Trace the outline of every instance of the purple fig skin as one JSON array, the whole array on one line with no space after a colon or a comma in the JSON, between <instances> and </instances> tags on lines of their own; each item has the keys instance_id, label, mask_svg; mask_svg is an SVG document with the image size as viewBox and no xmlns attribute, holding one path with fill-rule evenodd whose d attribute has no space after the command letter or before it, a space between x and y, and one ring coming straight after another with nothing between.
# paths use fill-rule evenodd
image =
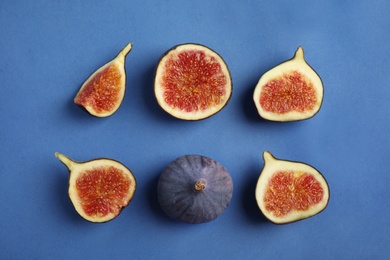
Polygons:
<instances>
[{"instance_id":1,"label":"purple fig skin","mask_svg":"<svg viewBox=\"0 0 390 260\"><path fill-rule=\"evenodd\" d=\"M226 209L231 201L233 190L233 184L231 176L227 171L224 166L212 159L201 155L186 155L176 159L172 162L164 169L159 178L157 190L159 203L164 212L172 219L186 223L193 224L205 223L213 220L223 213Z\"/></svg>"}]
</instances>

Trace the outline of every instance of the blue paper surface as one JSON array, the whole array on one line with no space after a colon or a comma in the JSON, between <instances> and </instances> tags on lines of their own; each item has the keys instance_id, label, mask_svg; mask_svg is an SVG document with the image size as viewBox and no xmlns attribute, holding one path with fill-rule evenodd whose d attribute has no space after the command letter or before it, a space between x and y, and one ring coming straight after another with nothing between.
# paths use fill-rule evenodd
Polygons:
<instances>
[{"instance_id":1,"label":"blue paper surface","mask_svg":"<svg viewBox=\"0 0 390 260\"><path fill-rule=\"evenodd\" d=\"M1 1L0 6L0 79L1 84L0 173L0 259L272 259L386 259L389 255L390 225L389 190L390 116L388 103L390 99L390 44L390 1L176 1L39 1ZM233 80L233 94L229 104L220 112L207 120L188 122L172 118L158 106L153 93L154 68L162 54L174 45L187 42L204 44L218 52L228 64ZM222 163L231 174L234 185L233 198L228 208L219 218L206 224L190 225L171 221L158 206L156 188L159 175L166 165L179 156L193 153L208 156ZM279 158L309 163L323 173L330 186L329 206L317 216L291 224L279 226L268 222L259 211L254 196L256 181L263 166L262 153L266 149ZM98 157L114 158L127 166L135 173L138 185L134 199L115 220L104 224L93 224L84 220L75 212L67 194L68 171L53 155L58 151L80 162ZM261 75L279 63L291 58L298 46L304 46L306 59L322 78L325 92L322 108L315 117L301 122L275 123L260 119L252 101L253 90ZM114 57L129 42L133 42L133 49L126 60L127 86L125 98L119 110L112 117L101 119L90 116L73 104L73 98L86 78L99 67Z\"/></svg>"}]
</instances>

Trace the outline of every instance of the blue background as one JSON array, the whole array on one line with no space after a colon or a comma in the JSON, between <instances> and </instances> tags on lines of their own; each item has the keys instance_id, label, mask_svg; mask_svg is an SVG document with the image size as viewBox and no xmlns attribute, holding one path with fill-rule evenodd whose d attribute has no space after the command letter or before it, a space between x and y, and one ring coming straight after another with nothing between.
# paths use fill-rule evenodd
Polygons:
<instances>
[{"instance_id":1,"label":"blue background","mask_svg":"<svg viewBox=\"0 0 390 260\"><path fill-rule=\"evenodd\" d=\"M0 110L0 165L0 259L258 259L385 259L390 253L389 161L390 101L390 1L229 1L225 0L171 1L11 1L0 2ZM175 44L193 42L206 45L218 52L227 62L233 78L233 95L228 105L218 114L203 121L187 122L172 118L158 106L153 93L154 70L160 56ZM159 174L169 162L182 155L191 153L206 155L224 164L233 178L234 192L230 206L218 219L206 224L192 225L175 222L166 217L157 203L156 186ZM257 207L254 196L256 181L263 166L262 153L269 149L276 157L309 163L321 171L330 184L331 198L328 207L317 216L295 223L279 226L266 221ZM133 201L115 220L104 224L93 224L84 220L75 212L67 194L68 171L53 155L57 150L79 161L105 156L121 161L134 172L139 184ZM314 118L302 122L272 123L260 119L252 101L254 87L261 75L269 69L292 56L299 45L304 47L307 60L324 81L325 94L322 109ZM84 80L99 67L114 57L128 42L133 42L133 51L126 57L127 91L121 107L113 116L104 119L94 118L73 104L73 98Z\"/></svg>"}]
</instances>

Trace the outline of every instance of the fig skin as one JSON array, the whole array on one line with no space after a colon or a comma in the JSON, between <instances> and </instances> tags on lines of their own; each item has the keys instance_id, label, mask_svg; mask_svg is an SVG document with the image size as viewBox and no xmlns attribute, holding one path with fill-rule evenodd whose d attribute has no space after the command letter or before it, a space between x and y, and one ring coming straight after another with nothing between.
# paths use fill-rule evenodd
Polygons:
<instances>
[{"instance_id":1,"label":"fig skin","mask_svg":"<svg viewBox=\"0 0 390 260\"><path fill-rule=\"evenodd\" d=\"M309 119L315 116L321 109L323 103L324 93L324 89L322 79L314 69L305 60L303 47L299 46L292 58L281 63L275 66L262 75L255 88L253 95L253 100L260 116L264 119L270 121L281 122L300 121ZM280 77L287 72L292 72L296 71L311 82L316 92L317 101L314 105L313 109L303 112L292 110L289 112L281 114L276 113L263 109L259 101L263 86L269 82Z\"/></svg>"},{"instance_id":2,"label":"fig skin","mask_svg":"<svg viewBox=\"0 0 390 260\"><path fill-rule=\"evenodd\" d=\"M309 164L297 161L277 159L268 151L263 152L264 165L257 182L255 193L257 203L260 210L269 221L275 224L280 225L292 223L313 217L325 210L329 202L330 196L330 191L328 183L322 173ZM295 172L306 172L315 177L315 179L320 185L324 193L322 200L317 204L309 206L309 209L302 211L296 210L294 209L283 217L279 217L273 216L272 212L267 211L264 204L264 194L268 184L268 182L273 174L278 171L287 171L291 170Z\"/></svg>"},{"instance_id":3,"label":"fig skin","mask_svg":"<svg viewBox=\"0 0 390 260\"><path fill-rule=\"evenodd\" d=\"M128 43L117 55L116 57L105 64L99 68L93 73L87 79L80 88L76 95L73 102L91 115L99 118L108 117L114 114L119 108L124 98L126 90L126 73L125 64L127 55L131 52L132 48L132 43ZM103 73L110 69L111 66L115 67L116 71L120 76L119 82L115 82L115 88L114 92L118 95L117 100L113 100L107 99L107 97L97 93L101 89L86 90L86 87L97 77L101 76L100 73ZM110 109L100 109L102 110L95 109L96 103L105 104L110 103ZM108 88L101 92L108 92L113 90Z\"/></svg>"},{"instance_id":4,"label":"fig skin","mask_svg":"<svg viewBox=\"0 0 390 260\"><path fill-rule=\"evenodd\" d=\"M81 217L89 222L96 223L105 223L110 221L118 217L124 208L127 207L134 197L137 185L136 179L131 170L124 165L118 161L108 158L97 158L82 162L78 162L73 160L66 156L60 153L56 152L55 157L61 161L67 168L69 173L68 192L69 197L76 211ZM106 167L111 166L122 171L128 178L130 182L130 184L128 192L124 198L122 198L121 205L116 205L117 212L114 213L110 212L104 216L100 216L88 215L83 208L81 202L76 186L76 181L80 178L80 174L83 174L87 170L95 169L101 167Z\"/></svg>"},{"instance_id":5,"label":"fig skin","mask_svg":"<svg viewBox=\"0 0 390 260\"><path fill-rule=\"evenodd\" d=\"M178 44L172 47L163 53L158 62L155 68L154 91L156 100L160 107L171 116L177 119L188 121L194 121L203 120L208 118L218 113L227 106L230 100L233 93L233 83L231 73L229 68L226 62L220 54L214 50L205 45L197 43L187 42L189 43ZM192 49L195 50L201 50L205 51L210 55L217 58L227 80L225 87L229 87L225 90L229 93L225 94L226 98L222 106L217 107L213 112L189 113L180 111L176 109L170 107L163 99L163 94L161 94L162 90L159 89L163 88L159 82L165 70L164 69L165 61L168 60L168 55L174 52L179 51L183 49L188 51Z\"/></svg>"},{"instance_id":6,"label":"fig skin","mask_svg":"<svg viewBox=\"0 0 390 260\"><path fill-rule=\"evenodd\" d=\"M233 189L233 183L230 175L224 167L213 159L199 155L186 155L178 158L170 163L163 171L160 176L157 187L158 199L160 206L167 215L174 220L190 224L197 224L209 222L215 219L223 213L227 208L232 197Z\"/></svg>"}]
</instances>

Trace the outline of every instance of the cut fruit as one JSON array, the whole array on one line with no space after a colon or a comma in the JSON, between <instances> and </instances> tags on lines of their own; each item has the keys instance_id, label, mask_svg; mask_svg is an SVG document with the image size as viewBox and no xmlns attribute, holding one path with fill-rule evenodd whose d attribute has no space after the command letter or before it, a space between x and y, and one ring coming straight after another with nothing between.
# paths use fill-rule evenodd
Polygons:
<instances>
[{"instance_id":1,"label":"cut fruit","mask_svg":"<svg viewBox=\"0 0 390 260\"><path fill-rule=\"evenodd\" d=\"M127 206L132 199L136 189L136 181L131 171L120 162L110 159L103 158L91 160L86 162L77 162L60 153L56 152L55 155L69 170L69 187L68 191L70 199L74 206L76 211L85 219L91 222L106 222L112 220L120 214L123 208Z\"/></svg>"},{"instance_id":2,"label":"cut fruit","mask_svg":"<svg viewBox=\"0 0 390 260\"><path fill-rule=\"evenodd\" d=\"M264 166L257 183L255 196L256 196L257 203L264 216L272 222L278 224L290 223L316 215L325 209L329 200L329 188L325 179L321 173L311 166L304 163L277 159L270 153L266 151L263 154L264 162Z\"/></svg>"},{"instance_id":3,"label":"cut fruit","mask_svg":"<svg viewBox=\"0 0 390 260\"><path fill-rule=\"evenodd\" d=\"M232 179L224 166L212 159L201 155L187 155L178 158L169 164L160 175L157 188L158 194L158 199L161 207L168 216L175 220L191 224L203 223L212 221L224 212L228 206L232 197L233 187Z\"/></svg>"},{"instance_id":4,"label":"cut fruit","mask_svg":"<svg viewBox=\"0 0 390 260\"><path fill-rule=\"evenodd\" d=\"M131 51L132 47L131 42L123 48L115 58L98 69L86 80L74 98L74 102L82 107L93 116L100 117L108 117L117 111L123 100L126 87L126 81L125 62L127 54Z\"/></svg>"},{"instance_id":5,"label":"cut fruit","mask_svg":"<svg viewBox=\"0 0 390 260\"><path fill-rule=\"evenodd\" d=\"M295 121L307 119L313 117L320 109L323 99L323 86L322 81L318 74L311 68L309 64L305 61L303 48L299 46L293 58L278 65L267 72L261 77L255 88L253 99L259 114L264 119L272 121Z\"/></svg>"},{"instance_id":6,"label":"cut fruit","mask_svg":"<svg viewBox=\"0 0 390 260\"><path fill-rule=\"evenodd\" d=\"M200 120L212 116L221 110L228 102L232 93L232 82L230 73L226 64L220 55L207 47L202 45L189 43L176 46L166 52L159 62L156 71L154 86L155 95L158 103L167 113L177 118L185 120Z\"/></svg>"}]
</instances>

